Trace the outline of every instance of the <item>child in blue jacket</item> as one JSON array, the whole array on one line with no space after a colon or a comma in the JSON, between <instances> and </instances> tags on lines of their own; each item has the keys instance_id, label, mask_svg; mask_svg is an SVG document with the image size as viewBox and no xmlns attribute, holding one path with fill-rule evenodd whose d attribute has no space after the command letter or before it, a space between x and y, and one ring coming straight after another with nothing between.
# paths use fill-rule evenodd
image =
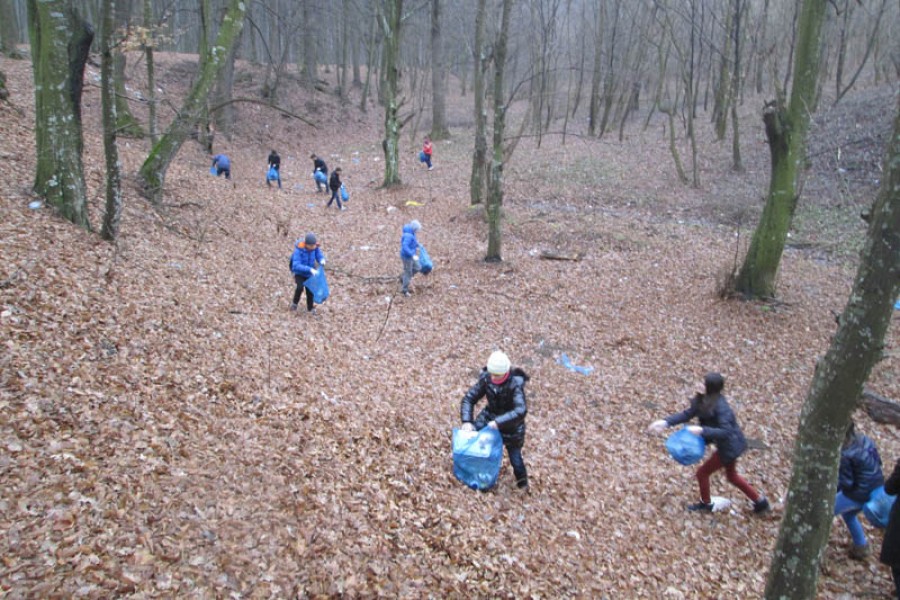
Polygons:
<instances>
[{"instance_id":1,"label":"child in blue jacket","mask_svg":"<svg viewBox=\"0 0 900 600\"><path fill-rule=\"evenodd\" d=\"M327 260L318 244L315 234L307 233L303 241L299 241L295 246L290 262L293 275L296 283L296 287L290 309L292 311L296 311L302 293L305 288L304 284L308 278L318 274L318 269L324 266ZM307 311L311 314L315 314L314 302L312 293L307 289L306 294Z\"/></svg>"},{"instance_id":2,"label":"child in blue jacket","mask_svg":"<svg viewBox=\"0 0 900 600\"><path fill-rule=\"evenodd\" d=\"M422 228L418 220L414 220L403 226L401 238L400 256L403 267L401 282L402 286L401 291L404 296L410 296L409 287L412 277L421 270L419 266L419 245L416 234Z\"/></svg>"},{"instance_id":3,"label":"child in blue jacket","mask_svg":"<svg viewBox=\"0 0 900 600\"><path fill-rule=\"evenodd\" d=\"M871 552L862 526L858 519L858 515L874 490L883 485L884 481L881 459L874 442L868 437L856 431L853 421L849 425L842 445L839 472L838 489L835 500L834 511L835 516L841 515L851 536L853 544L849 552L851 559L864 560Z\"/></svg>"}]
</instances>

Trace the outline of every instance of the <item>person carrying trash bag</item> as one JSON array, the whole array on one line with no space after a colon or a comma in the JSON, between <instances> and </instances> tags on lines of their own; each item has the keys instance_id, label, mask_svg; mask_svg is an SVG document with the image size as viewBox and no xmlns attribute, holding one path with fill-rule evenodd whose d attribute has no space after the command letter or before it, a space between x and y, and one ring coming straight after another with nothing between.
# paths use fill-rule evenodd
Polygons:
<instances>
[{"instance_id":1,"label":"person carrying trash bag","mask_svg":"<svg viewBox=\"0 0 900 600\"><path fill-rule=\"evenodd\" d=\"M328 168L324 160L320 158L314 153L309 156L313 160L314 166L313 177L316 183L317 191L328 191ZM318 177L317 173L321 173L322 175Z\"/></svg>"},{"instance_id":2,"label":"person carrying trash bag","mask_svg":"<svg viewBox=\"0 0 900 600\"><path fill-rule=\"evenodd\" d=\"M418 253L420 246L417 239L417 232L422 228L418 220L413 220L403 226L401 238L400 255L403 269L401 277L401 293L405 296L410 296L409 286L413 276L421 271L420 260Z\"/></svg>"},{"instance_id":3,"label":"person carrying trash bag","mask_svg":"<svg viewBox=\"0 0 900 600\"><path fill-rule=\"evenodd\" d=\"M870 498L872 492L884 484L884 479L881 459L875 444L869 437L857 431L852 420L848 426L842 446L839 466L838 487L834 507L834 515L843 519L852 538L852 545L849 551L850 558L857 560L865 560L871 552L862 525L857 517Z\"/></svg>"},{"instance_id":4,"label":"person carrying trash bag","mask_svg":"<svg viewBox=\"0 0 900 600\"><path fill-rule=\"evenodd\" d=\"M296 312L301 295L305 288L304 284L307 279L318 274L318 268L322 268L326 263L326 259L318 243L315 234L308 232L303 240L296 243L290 262L291 270L294 276L296 287L290 309ZM306 298L307 312L313 315L317 314L314 304L313 292L307 289Z\"/></svg>"},{"instance_id":5,"label":"person carrying trash bag","mask_svg":"<svg viewBox=\"0 0 900 600\"><path fill-rule=\"evenodd\" d=\"M341 177L342 171L341 167L336 167L332 173L329 180L329 187L331 191L331 197L326 206L326 207L330 207L334 201L337 201L337 206L340 211L346 210L342 203L340 191L342 184Z\"/></svg>"},{"instance_id":6,"label":"person carrying trash bag","mask_svg":"<svg viewBox=\"0 0 900 600\"><path fill-rule=\"evenodd\" d=\"M280 169L281 159L279 154L273 149L272 149L267 159L267 174L266 181L267 187L271 187L271 181L277 181L278 189L282 189L282 183L280 175Z\"/></svg>"},{"instance_id":7,"label":"person carrying trash bag","mask_svg":"<svg viewBox=\"0 0 900 600\"><path fill-rule=\"evenodd\" d=\"M511 366L510 360L504 352L498 350L491 354L476 383L470 388L461 401L460 414L462 424L461 429L465 431L479 430L488 427L499 430L512 468L517 487L527 492L529 488L527 471L522 454L526 431L527 402L524 387L530 378L521 368ZM487 397L487 405L473 421L473 410L478 401Z\"/></svg>"},{"instance_id":8,"label":"person carrying trash bag","mask_svg":"<svg viewBox=\"0 0 900 600\"><path fill-rule=\"evenodd\" d=\"M694 512L712 512L714 506L711 500L709 478L715 472L724 468L728 481L737 487L752 501L754 514L764 514L770 511L770 505L767 499L756 490L739 475L736 468L737 460L747 447L746 440L733 411L722 393L724 386L724 378L720 373L712 372L706 375L703 382L699 385L689 407L683 411L652 423L648 428L649 432L659 433L669 427L690 421L697 417L701 425L689 425L686 429L691 433L702 437L707 444L715 444L716 450L712 456L700 466L696 474L700 490L700 502L688 505L687 510Z\"/></svg>"}]
</instances>

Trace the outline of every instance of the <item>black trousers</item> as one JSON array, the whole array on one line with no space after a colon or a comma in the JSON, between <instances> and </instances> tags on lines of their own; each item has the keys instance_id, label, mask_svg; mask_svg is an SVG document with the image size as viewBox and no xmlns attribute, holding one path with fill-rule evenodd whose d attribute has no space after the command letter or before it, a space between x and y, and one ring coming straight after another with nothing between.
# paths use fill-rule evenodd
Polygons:
<instances>
[{"instance_id":1,"label":"black trousers","mask_svg":"<svg viewBox=\"0 0 900 600\"><path fill-rule=\"evenodd\" d=\"M302 293L306 289L306 297L307 311L312 311L314 304L312 292L305 288L304 283L309 277L298 274L294 274L294 278L296 283L296 287L293 298L293 304L298 304Z\"/></svg>"}]
</instances>

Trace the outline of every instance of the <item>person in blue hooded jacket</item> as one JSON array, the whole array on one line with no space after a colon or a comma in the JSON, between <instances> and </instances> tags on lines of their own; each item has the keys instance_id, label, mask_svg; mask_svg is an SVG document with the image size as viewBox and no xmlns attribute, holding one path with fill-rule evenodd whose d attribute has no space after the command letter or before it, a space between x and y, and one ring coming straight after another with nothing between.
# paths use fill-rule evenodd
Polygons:
<instances>
[{"instance_id":1,"label":"person in blue hooded jacket","mask_svg":"<svg viewBox=\"0 0 900 600\"><path fill-rule=\"evenodd\" d=\"M231 174L230 163L230 159L225 154L219 154L212 157L212 167L216 169L216 175L219 176L224 174L226 179L230 179Z\"/></svg>"},{"instance_id":2,"label":"person in blue hooded jacket","mask_svg":"<svg viewBox=\"0 0 900 600\"><path fill-rule=\"evenodd\" d=\"M315 234L307 233L303 241L298 241L295 246L290 263L296 286L292 302L290 306L290 311L296 311L302 293L305 288L304 284L308 278L318 274L318 268L322 268L327 262L323 252L319 246ZM312 292L306 289L306 299L307 311L311 314L316 314Z\"/></svg>"},{"instance_id":3,"label":"person in blue hooded jacket","mask_svg":"<svg viewBox=\"0 0 900 600\"><path fill-rule=\"evenodd\" d=\"M418 220L414 220L403 226L401 238L400 251L400 257L402 262L403 270L401 278L401 291L404 296L410 296L409 286L413 276L422 270L419 266L419 244L417 240L417 232L422 228Z\"/></svg>"},{"instance_id":4,"label":"person in blue hooded jacket","mask_svg":"<svg viewBox=\"0 0 900 600\"><path fill-rule=\"evenodd\" d=\"M502 437L518 488L527 492L529 488L527 470L522 454L526 431L527 402L524 387L530 378L521 368L511 366L510 360L504 352L497 350L490 355L476 382L468 391L461 402L460 413L462 424L461 430L472 431L489 427L499 431ZM473 419L473 414L475 405L486 396L488 405Z\"/></svg>"},{"instance_id":5,"label":"person in blue hooded jacket","mask_svg":"<svg viewBox=\"0 0 900 600\"><path fill-rule=\"evenodd\" d=\"M850 421L841 450L838 483L838 489L835 500L834 512L835 516L840 515L848 528L853 544L849 552L850 557L857 560L864 560L871 552L861 523L858 518L863 506L869 499L873 491L884 484L884 479L881 459L874 442L868 437L856 431L854 423Z\"/></svg>"},{"instance_id":6,"label":"person in blue hooded jacket","mask_svg":"<svg viewBox=\"0 0 900 600\"><path fill-rule=\"evenodd\" d=\"M653 422L648 429L654 432L660 432L668 428L697 418L700 424L687 426L688 431L703 438L706 443L716 445L716 450L710 458L700 466L696 473L700 491L700 502L688 505L687 510L694 512L712 512L714 507L711 501L710 488L710 476L721 468L725 470L727 480L742 491L753 504L754 514L764 514L770 512L770 505L767 499L737 473L737 460L747 448L747 442L734 413L722 392L724 385L724 378L720 373L710 372L705 375L687 409L681 412Z\"/></svg>"}]
</instances>

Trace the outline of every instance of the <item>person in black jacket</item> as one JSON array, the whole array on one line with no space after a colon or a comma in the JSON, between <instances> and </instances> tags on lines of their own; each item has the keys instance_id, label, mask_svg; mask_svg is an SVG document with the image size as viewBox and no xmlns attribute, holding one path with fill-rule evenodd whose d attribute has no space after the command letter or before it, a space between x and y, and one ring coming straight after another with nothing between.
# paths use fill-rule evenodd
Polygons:
<instances>
[{"instance_id":1,"label":"person in black jacket","mask_svg":"<svg viewBox=\"0 0 900 600\"><path fill-rule=\"evenodd\" d=\"M346 209L342 204L340 194L340 190L342 182L340 176L343 170L339 167L332 172L329 181L329 185L331 192L331 197L326 206L330 207L335 200L337 201L337 208L342 211Z\"/></svg>"},{"instance_id":2,"label":"person in black jacket","mask_svg":"<svg viewBox=\"0 0 900 600\"><path fill-rule=\"evenodd\" d=\"M838 491L835 499L834 514L843 518L854 543L849 552L850 557L857 560L863 560L869 555L870 551L862 525L857 517L875 489L883 485L884 481L881 459L874 443L869 437L857 432L852 420L846 432L842 447L839 470Z\"/></svg>"},{"instance_id":3,"label":"person in black jacket","mask_svg":"<svg viewBox=\"0 0 900 600\"><path fill-rule=\"evenodd\" d=\"M736 465L738 457L746 450L747 444L733 411L722 393L724 386L724 378L720 373L712 372L706 375L687 409L683 411L652 423L649 428L652 432L660 432L669 427L690 421L694 418L698 418L700 425L690 425L686 428L693 434L703 437L705 442L714 444L717 451L697 470L696 475L699 484L701 501L687 506L690 511L712 512L713 506L711 500L709 478L715 472L724 467L728 481L740 489L753 503L754 514L765 514L771 509L768 500L743 479L737 472Z\"/></svg>"},{"instance_id":4,"label":"person in black jacket","mask_svg":"<svg viewBox=\"0 0 900 600\"><path fill-rule=\"evenodd\" d=\"M530 378L520 367L512 368L508 356L500 351L495 351L490 356L477 381L468 391L462 399L460 413L462 424L461 430L480 430L487 426L500 431L518 487L527 491L529 486L527 472L522 453L526 434L525 418L527 414L527 406L524 386ZM478 401L487 397L487 405L473 421L473 410Z\"/></svg>"},{"instance_id":5,"label":"person in black jacket","mask_svg":"<svg viewBox=\"0 0 900 600\"><path fill-rule=\"evenodd\" d=\"M895 596L900 599L900 502L895 501L890 512L888 523L884 536L879 561L891 567L892 577L895 587ZM898 460L890 476L884 484L884 492L895 497L900 491L900 460Z\"/></svg>"},{"instance_id":6,"label":"person in black jacket","mask_svg":"<svg viewBox=\"0 0 900 600\"><path fill-rule=\"evenodd\" d=\"M316 171L321 171L326 177L327 182L328 168L324 160L320 158L314 153L309 157L313 160L314 166L314 170L313 174L314 176ZM317 191L323 191L323 185L317 179L316 183ZM324 188L326 192L328 188L326 184Z\"/></svg>"},{"instance_id":7,"label":"person in black jacket","mask_svg":"<svg viewBox=\"0 0 900 600\"><path fill-rule=\"evenodd\" d=\"M279 190L282 189L282 184L280 176L280 167L281 159L279 154L272 148L267 160L267 171L274 169ZM266 184L267 182L267 188L272 186L267 174Z\"/></svg>"}]
</instances>

